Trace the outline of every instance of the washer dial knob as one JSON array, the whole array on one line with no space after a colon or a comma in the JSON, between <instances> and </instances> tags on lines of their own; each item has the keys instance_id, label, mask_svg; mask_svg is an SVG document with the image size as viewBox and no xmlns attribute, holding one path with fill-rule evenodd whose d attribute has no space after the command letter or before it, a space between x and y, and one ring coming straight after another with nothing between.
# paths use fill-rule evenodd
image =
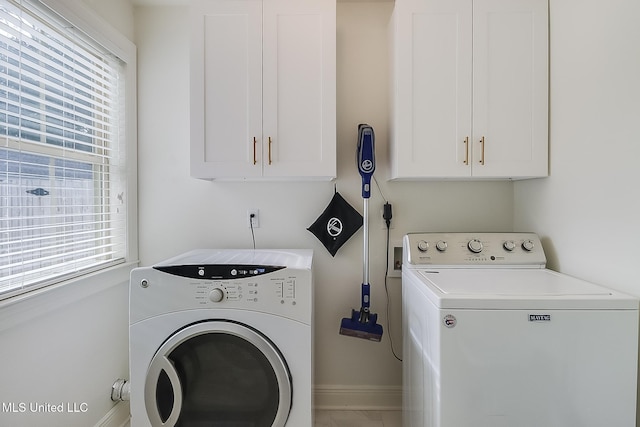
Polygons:
<instances>
[{"instance_id":1,"label":"washer dial knob","mask_svg":"<svg viewBox=\"0 0 640 427\"><path fill-rule=\"evenodd\" d=\"M441 240L436 243L436 247L438 251L443 252L446 250L448 245L447 245L446 241Z\"/></svg>"},{"instance_id":2,"label":"washer dial knob","mask_svg":"<svg viewBox=\"0 0 640 427\"><path fill-rule=\"evenodd\" d=\"M522 247L524 250L529 252L533 250L535 245L534 244L532 240L526 240L522 243Z\"/></svg>"},{"instance_id":3,"label":"washer dial knob","mask_svg":"<svg viewBox=\"0 0 640 427\"><path fill-rule=\"evenodd\" d=\"M209 299L213 302L221 302L224 298L224 293L222 289L218 288L214 288L210 293L209 295Z\"/></svg>"},{"instance_id":4,"label":"washer dial knob","mask_svg":"<svg viewBox=\"0 0 640 427\"><path fill-rule=\"evenodd\" d=\"M515 242L512 240L508 240L503 243L503 248L508 251L510 252L514 250L516 246Z\"/></svg>"},{"instance_id":5,"label":"washer dial knob","mask_svg":"<svg viewBox=\"0 0 640 427\"><path fill-rule=\"evenodd\" d=\"M483 249L483 245L481 241L477 239L473 239L468 242L468 248L471 252L476 253L480 253Z\"/></svg>"},{"instance_id":6,"label":"washer dial knob","mask_svg":"<svg viewBox=\"0 0 640 427\"><path fill-rule=\"evenodd\" d=\"M429 246L428 242L424 240L420 240L417 244L417 247L420 252L427 252Z\"/></svg>"}]
</instances>

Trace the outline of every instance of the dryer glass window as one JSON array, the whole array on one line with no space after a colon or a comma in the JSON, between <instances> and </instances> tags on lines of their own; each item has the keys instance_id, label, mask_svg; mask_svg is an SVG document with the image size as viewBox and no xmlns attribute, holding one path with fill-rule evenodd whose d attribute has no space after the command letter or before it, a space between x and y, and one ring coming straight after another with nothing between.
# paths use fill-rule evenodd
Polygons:
<instances>
[{"instance_id":1,"label":"dryer glass window","mask_svg":"<svg viewBox=\"0 0 640 427\"><path fill-rule=\"evenodd\" d=\"M246 339L233 334L217 332L202 334L185 340L167 355L178 375L182 390L182 403L177 426L273 426L280 406L279 380L271 362L260 349ZM174 397L175 391L166 373L161 373L156 384L156 402L161 419L164 423L170 416L174 406Z\"/></svg>"}]
</instances>

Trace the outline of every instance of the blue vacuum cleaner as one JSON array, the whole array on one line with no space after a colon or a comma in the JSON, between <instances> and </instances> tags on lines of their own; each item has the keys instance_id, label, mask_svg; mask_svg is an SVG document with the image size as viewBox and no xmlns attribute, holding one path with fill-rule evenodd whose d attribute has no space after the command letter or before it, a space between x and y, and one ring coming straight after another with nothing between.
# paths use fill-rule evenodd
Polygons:
<instances>
[{"instance_id":1,"label":"blue vacuum cleaner","mask_svg":"<svg viewBox=\"0 0 640 427\"><path fill-rule=\"evenodd\" d=\"M350 318L343 318L341 322L340 334L378 342L382 340L383 330L381 325L377 324L377 314L370 312L369 256L369 202L371 186L371 179L375 170L375 155L374 132L371 126L361 123L358 128L357 159L358 170L362 178L362 195L364 203L364 213L363 217L364 231L363 281L361 291L361 307L359 311L353 310Z\"/></svg>"}]
</instances>

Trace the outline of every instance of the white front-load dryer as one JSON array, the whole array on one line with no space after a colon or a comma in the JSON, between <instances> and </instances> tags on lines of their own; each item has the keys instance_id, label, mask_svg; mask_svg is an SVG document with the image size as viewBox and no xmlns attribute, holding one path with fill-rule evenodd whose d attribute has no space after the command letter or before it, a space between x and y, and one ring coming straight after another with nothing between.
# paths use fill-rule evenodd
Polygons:
<instances>
[{"instance_id":1,"label":"white front-load dryer","mask_svg":"<svg viewBox=\"0 0 640 427\"><path fill-rule=\"evenodd\" d=\"M313 302L312 250L195 250L150 267L137 268L132 271L130 285L130 381L131 427L143 426L309 427L313 425L312 389L313 379Z\"/></svg>"}]
</instances>

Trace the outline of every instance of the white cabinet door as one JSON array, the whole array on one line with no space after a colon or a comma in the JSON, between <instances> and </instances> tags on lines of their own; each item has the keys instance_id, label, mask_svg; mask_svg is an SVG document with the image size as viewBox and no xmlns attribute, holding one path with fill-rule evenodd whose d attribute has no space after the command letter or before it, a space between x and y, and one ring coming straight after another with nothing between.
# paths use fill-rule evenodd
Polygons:
<instances>
[{"instance_id":1,"label":"white cabinet door","mask_svg":"<svg viewBox=\"0 0 640 427\"><path fill-rule=\"evenodd\" d=\"M522 178L547 176L548 170L548 0L396 0L392 22L392 88L391 146L392 179L409 179Z\"/></svg>"},{"instance_id":2,"label":"white cabinet door","mask_svg":"<svg viewBox=\"0 0 640 427\"><path fill-rule=\"evenodd\" d=\"M262 1L251 1L215 0L192 4L191 74L191 175L198 178L212 179L230 177L261 177L262 111Z\"/></svg>"},{"instance_id":3,"label":"white cabinet door","mask_svg":"<svg viewBox=\"0 0 640 427\"><path fill-rule=\"evenodd\" d=\"M473 37L474 49L473 72L473 175L480 177L526 177L547 176L548 170L548 0L474 0Z\"/></svg>"},{"instance_id":4,"label":"white cabinet door","mask_svg":"<svg viewBox=\"0 0 640 427\"><path fill-rule=\"evenodd\" d=\"M192 5L191 114L191 175L205 179L331 179L336 177L336 0L201 0Z\"/></svg>"},{"instance_id":5,"label":"white cabinet door","mask_svg":"<svg viewBox=\"0 0 640 427\"><path fill-rule=\"evenodd\" d=\"M263 104L264 176L269 177L315 177L331 179L336 175L336 0L269 0L264 3L263 78Z\"/></svg>"},{"instance_id":6,"label":"white cabinet door","mask_svg":"<svg viewBox=\"0 0 640 427\"><path fill-rule=\"evenodd\" d=\"M468 143L471 132L472 68L472 0L398 0L395 4L392 33L394 50L392 83L393 115L391 122L392 178L452 177L471 176L469 164L470 154Z\"/></svg>"}]
</instances>

